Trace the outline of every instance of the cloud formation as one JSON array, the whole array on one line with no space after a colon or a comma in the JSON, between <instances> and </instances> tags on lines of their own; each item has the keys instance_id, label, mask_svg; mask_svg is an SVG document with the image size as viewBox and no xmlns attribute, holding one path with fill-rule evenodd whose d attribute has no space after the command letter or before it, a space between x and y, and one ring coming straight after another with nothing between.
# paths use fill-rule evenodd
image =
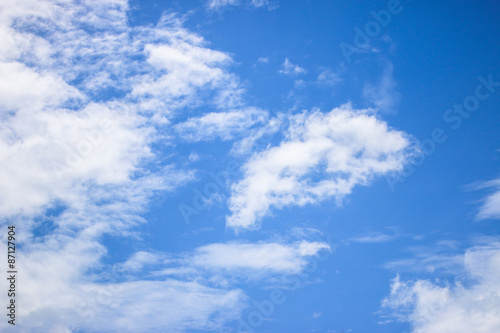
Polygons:
<instances>
[{"instance_id":1,"label":"cloud formation","mask_svg":"<svg viewBox=\"0 0 500 333\"><path fill-rule=\"evenodd\" d=\"M268 112L254 108L248 108L246 109L223 112L216 112L208 113L196 118L191 118L184 122L175 125L175 129L179 137L183 140L194 142L201 141L212 140L219 137L223 140L231 140L238 134L242 134L249 131L252 126L257 124L262 125L268 120Z\"/></svg>"},{"instance_id":2,"label":"cloud formation","mask_svg":"<svg viewBox=\"0 0 500 333\"><path fill-rule=\"evenodd\" d=\"M66 332L70 331L133 332L181 331L189 329L215 330L228 320L236 319L244 304L244 292L234 288L209 286L207 281L175 278L145 280L137 272L146 266L164 262L144 251L117 267L119 274L113 275L102 261L108 250L101 242L104 235L115 237L138 237L135 227L147 221L141 216L157 191L172 191L195 177L191 170L179 170L174 161L160 161L153 146L173 144L165 141L187 106L200 112L193 117L205 125L198 134L191 130L193 138L229 137L267 117L264 111L246 108L241 98L242 91L237 78L225 69L232 61L228 54L208 48L203 38L186 30L174 15L165 15L155 27L129 26L127 16L128 2L120 0L98 1L0 1L0 162L3 166L0 172L0 215L3 225L15 223L21 236L17 242L23 249L19 256L19 269L22 273L22 293L18 296L23 309L19 319L25 332ZM188 131L190 122L178 128ZM0 329L5 329L6 321L1 321ZM213 120L227 120L217 125ZM138 305L143 311L134 311ZM0 285L6 287L4 278Z\"/></svg>"},{"instance_id":3,"label":"cloud formation","mask_svg":"<svg viewBox=\"0 0 500 333\"><path fill-rule=\"evenodd\" d=\"M500 331L500 244L497 240L483 245L479 245L468 249L462 257L462 261L466 276L465 281L453 284L439 283L426 280L421 280L404 282L398 277L394 279L391 285L391 294L381 303L384 308L391 311L391 316L399 320L410 322L414 333L428 333L447 332L466 333L470 332L485 333Z\"/></svg>"},{"instance_id":4,"label":"cloud formation","mask_svg":"<svg viewBox=\"0 0 500 333\"><path fill-rule=\"evenodd\" d=\"M394 67L392 63L388 63L382 74L380 80L375 84L366 84L363 91L364 98L368 100L372 104L379 110L387 112L392 112L396 111L396 109L401 99L401 94L397 90L397 83L393 76L393 67Z\"/></svg>"},{"instance_id":5,"label":"cloud formation","mask_svg":"<svg viewBox=\"0 0 500 333\"><path fill-rule=\"evenodd\" d=\"M314 242L303 241L288 245L276 243L246 243L210 244L197 249L195 254L192 259L195 265L207 268L233 270L253 270L257 272L267 272L295 274L301 271L307 263L306 258L314 255L323 250L329 250L331 246L322 242Z\"/></svg>"},{"instance_id":6,"label":"cloud formation","mask_svg":"<svg viewBox=\"0 0 500 333\"><path fill-rule=\"evenodd\" d=\"M255 8L268 7L273 8L269 0L244 0L246 1L240 0L208 0L207 5L208 8L212 10L216 10L221 9L228 6L238 6L243 4L244 3L250 6Z\"/></svg>"},{"instance_id":7,"label":"cloud formation","mask_svg":"<svg viewBox=\"0 0 500 333\"><path fill-rule=\"evenodd\" d=\"M493 189L494 192L486 197L477 214L477 219L500 219L500 179L496 179L488 182L486 182L477 187L477 189L484 188Z\"/></svg>"},{"instance_id":8,"label":"cloud formation","mask_svg":"<svg viewBox=\"0 0 500 333\"><path fill-rule=\"evenodd\" d=\"M292 116L285 138L280 144L253 155L243 167L245 177L232 187L230 202L231 213L226 220L228 226L235 228L254 228L263 217L269 214L271 207L280 208L293 205L301 206L322 201L328 198L335 198L338 202L357 185L366 185L376 176L400 170L407 160L410 141L405 133L391 129L374 114L367 110L354 110L349 104L326 113L317 111L307 112Z\"/></svg>"},{"instance_id":9,"label":"cloud formation","mask_svg":"<svg viewBox=\"0 0 500 333\"><path fill-rule=\"evenodd\" d=\"M305 74L307 71L303 68L299 66L294 64L287 58L286 57L283 63L279 72L284 75L297 76L303 74Z\"/></svg>"}]
</instances>

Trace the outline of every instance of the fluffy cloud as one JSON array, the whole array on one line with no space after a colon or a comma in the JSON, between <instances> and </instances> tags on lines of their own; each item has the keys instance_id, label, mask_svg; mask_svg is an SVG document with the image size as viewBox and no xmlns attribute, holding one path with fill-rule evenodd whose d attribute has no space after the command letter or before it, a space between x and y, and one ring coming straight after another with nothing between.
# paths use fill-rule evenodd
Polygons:
<instances>
[{"instance_id":1,"label":"fluffy cloud","mask_svg":"<svg viewBox=\"0 0 500 333\"><path fill-rule=\"evenodd\" d=\"M380 120L373 114L366 110L353 110L348 104L324 114L318 111L306 112L291 117L286 137L279 145L255 154L244 166L244 178L232 187L230 202L231 215L227 217L227 224L234 228L251 228L268 213L272 206L279 208L291 205L303 205L317 202L332 197L339 201L357 185L366 185L373 177L401 169L407 159L407 150L411 143L404 133L388 128L387 124ZM322 180L316 180L320 174Z\"/></svg>"},{"instance_id":2,"label":"fluffy cloud","mask_svg":"<svg viewBox=\"0 0 500 333\"><path fill-rule=\"evenodd\" d=\"M108 1L98 2L88 0L82 2L18 1L15 6L2 1L0 36L11 47L0 47L0 109L1 113L0 162L6 166L0 173L0 183L5 190L0 196L0 211L7 216L22 214L34 215L56 202L71 206L85 200L89 186L112 186L129 184L133 176L137 182L143 168L155 158L150 146L165 135L158 132L175 120L181 109L188 105L197 106L205 102L217 110L241 104L240 98L241 90L235 77L223 69L232 60L224 53L206 48L202 38L185 30L174 16L164 16L156 27L128 27L126 10L129 4L125 1ZM176 171L171 166L165 165L173 177L156 177L157 184L153 188L171 187L176 182L180 184L191 177L188 173ZM234 123L231 134L240 129Z\"/></svg>"},{"instance_id":3,"label":"fluffy cloud","mask_svg":"<svg viewBox=\"0 0 500 333\"><path fill-rule=\"evenodd\" d=\"M80 112L57 108L50 110L34 110L30 112L19 111L14 114L3 116L4 120L0 126L2 134L0 144L2 151L0 158L6 166L0 172L0 181L6 190L0 196L0 209L7 216L19 213L28 214L36 213L42 208L57 200L63 201L66 205L75 205L82 200L75 188L84 183L90 182L99 185L109 185L127 182L131 173L137 170L138 164L152 155L148 147L152 130L139 127L145 120L128 110L126 105L111 103L101 104L87 104Z\"/></svg>"},{"instance_id":4,"label":"fluffy cloud","mask_svg":"<svg viewBox=\"0 0 500 333\"><path fill-rule=\"evenodd\" d=\"M467 277L464 284L458 282L453 285L436 283L426 280L418 280L414 282L402 282L398 276L392 283L390 296L383 301L383 307L391 311L391 315L402 321L407 321L412 324L414 333L454 332L459 333L473 332L482 333L496 332L500 330L500 242L494 241L484 245L480 245L469 249L462 257L463 266Z\"/></svg>"}]
</instances>

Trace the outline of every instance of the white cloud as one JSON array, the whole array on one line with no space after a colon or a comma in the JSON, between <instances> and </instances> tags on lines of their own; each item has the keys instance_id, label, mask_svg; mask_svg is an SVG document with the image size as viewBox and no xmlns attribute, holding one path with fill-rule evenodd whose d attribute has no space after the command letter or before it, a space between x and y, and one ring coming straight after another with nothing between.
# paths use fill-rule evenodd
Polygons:
<instances>
[{"instance_id":1,"label":"white cloud","mask_svg":"<svg viewBox=\"0 0 500 333\"><path fill-rule=\"evenodd\" d=\"M183 140L195 142L205 140L212 140L218 137L224 140L228 140L233 139L235 135L245 133L251 127L256 124L262 124L268 120L268 113L262 110L254 108L247 108L247 109L224 112L216 112L208 113L200 117L195 118L191 118L184 122L174 126L180 138Z\"/></svg>"},{"instance_id":2,"label":"white cloud","mask_svg":"<svg viewBox=\"0 0 500 333\"><path fill-rule=\"evenodd\" d=\"M128 6L126 1L97 2L88 0L77 4L70 1L61 3L20 1L14 6L6 3L1 13L0 36L10 41L12 37L20 43L11 42L11 48L0 48L0 114L1 120L0 163L7 166L0 171L0 183L5 190L0 196L0 211L7 215L39 213L41 209L61 200L64 205L75 205L87 193L74 190L94 184L98 186L128 183L133 174L141 173L141 168L155 158L149 146L161 137L156 126L167 126L174 121L179 110L187 105L210 104L219 109L240 104L239 98L241 90L235 77L222 68L232 60L226 54L206 48L202 38L185 30L174 16L164 16L156 28L128 27L126 11ZM162 188L161 182L169 183L168 187L175 183L169 176L163 180L159 179L156 188ZM189 173L172 173L174 179L190 179ZM112 97L106 97L110 88L122 96L119 101ZM42 47L43 53L37 52Z\"/></svg>"},{"instance_id":3,"label":"white cloud","mask_svg":"<svg viewBox=\"0 0 500 333\"><path fill-rule=\"evenodd\" d=\"M222 7L229 6L235 6L239 4L239 0L209 0L207 6L211 9L218 9Z\"/></svg>"},{"instance_id":4,"label":"white cloud","mask_svg":"<svg viewBox=\"0 0 500 333\"><path fill-rule=\"evenodd\" d=\"M71 98L76 98L81 96L78 90L70 86L61 78L49 72L39 73L23 64L16 62L0 62L0 76L2 79L0 82L0 107L3 113L19 110L27 111L32 110L38 110L46 106L51 106L58 105Z\"/></svg>"},{"instance_id":5,"label":"white cloud","mask_svg":"<svg viewBox=\"0 0 500 333\"><path fill-rule=\"evenodd\" d=\"M479 210L478 216L480 219L491 218L499 219L500 217L500 191L498 191L494 193L487 197L485 202L480 208L480 212Z\"/></svg>"},{"instance_id":6,"label":"white cloud","mask_svg":"<svg viewBox=\"0 0 500 333\"><path fill-rule=\"evenodd\" d=\"M172 110L172 107L180 107L188 105L199 105L202 101L200 96L194 95L202 89L226 88L232 92L222 91L227 97L225 102L229 105L239 103L230 99L239 98L232 90L234 86L234 76L225 72L221 67L232 61L226 54L203 47L201 42L194 43L190 40L186 40L174 35L169 37L171 44L164 45L146 44L145 51L148 57L148 63L153 66L156 75L139 78L134 86L131 95L141 100L154 98L157 102L165 106L167 110Z\"/></svg>"},{"instance_id":7,"label":"white cloud","mask_svg":"<svg viewBox=\"0 0 500 333\"><path fill-rule=\"evenodd\" d=\"M256 149L258 141L267 136L269 136L277 132L282 129L282 126L285 119L285 115L280 113L276 116L267 120L267 122L261 126L248 129L246 132L246 136L240 140L234 143L231 153L235 155L244 155L249 153ZM269 141L265 141L266 144Z\"/></svg>"},{"instance_id":8,"label":"white cloud","mask_svg":"<svg viewBox=\"0 0 500 333\"><path fill-rule=\"evenodd\" d=\"M151 130L139 127L144 121L140 116L130 113L119 104L88 104L79 113L63 109L35 110L28 112L19 111L12 115L6 115L0 127L2 129L0 161L7 166L0 171L0 182L7 191L0 194L0 208L5 215L12 215L18 213L33 214L55 200L60 200L70 205L82 200L77 191L79 184L90 182L97 185L116 184L127 182L131 173L137 170L138 164L151 156L148 146L151 136Z\"/></svg>"},{"instance_id":9,"label":"white cloud","mask_svg":"<svg viewBox=\"0 0 500 333\"><path fill-rule=\"evenodd\" d=\"M366 235L352 238L350 240L354 242L363 243L378 243L387 242L392 240L396 237L395 236L377 232Z\"/></svg>"},{"instance_id":10,"label":"white cloud","mask_svg":"<svg viewBox=\"0 0 500 333\"><path fill-rule=\"evenodd\" d=\"M493 188L495 192L489 195L485 198L484 202L479 209L477 216L478 219L500 219L500 178L495 180L483 183L481 185L474 187L477 189L489 188Z\"/></svg>"},{"instance_id":11,"label":"white cloud","mask_svg":"<svg viewBox=\"0 0 500 333\"><path fill-rule=\"evenodd\" d=\"M271 5L269 0L252 0L251 3L251 5L257 8L268 6L271 8L269 9L273 9L275 7L271 6Z\"/></svg>"},{"instance_id":12,"label":"white cloud","mask_svg":"<svg viewBox=\"0 0 500 333\"><path fill-rule=\"evenodd\" d=\"M317 83L324 85L333 86L342 81L341 77L336 73L328 69L323 69L318 75L317 79Z\"/></svg>"},{"instance_id":13,"label":"white cloud","mask_svg":"<svg viewBox=\"0 0 500 333\"><path fill-rule=\"evenodd\" d=\"M318 318L322 316L322 312L316 312L314 313L313 314L313 318L317 319Z\"/></svg>"},{"instance_id":14,"label":"white cloud","mask_svg":"<svg viewBox=\"0 0 500 333\"><path fill-rule=\"evenodd\" d=\"M104 254L104 248L96 242L92 242L85 239L74 240L69 237L57 237L40 244L28 245L19 258L19 269L22 273L22 290L17 299L19 304L23 304L23 311L19 314L17 326L21 332L93 331L104 332L156 332L160 329L175 332L193 329L213 331L229 320L237 319L245 304L245 296L241 290L213 288L194 281L181 281L169 278L156 281L143 279L141 274L139 280L119 282L95 282L105 277L106 272L90 277L86 273L89 269L99 271L99 258ZM6 321L1 321L0 328L6 329ZM0 285L5 288L7 284L2 279Z\"/></svg>"},{"instance_id":15,"label":"white cloud","mask_svg":"<svg viewBox=\"0 0 500 333\"><path fill-rule=\"evenodd\" d=\"M188 330L216 331L229 321L237 319L245 306L245 296L241 290L235 289L227 291L204 286L196 282L185 282L168 279L164 281L142 281L130 282L119 285L122 292L112 296L118 302L102 310L98 321L82 323L82 326L98 331L111 331L130 332L157 332L158 329L171 332L180 332ZM113 307L119 307L121 311L117 312Z\"/></svg>"},{"instance_id":16,"label":"white cloud","mask_svg":"<svg viewBox=\"0 0 500 333\"><path fill-rule=\"evenodd\" d=\"M285 58L285 60L279 72L286 75L295 76L303 74L305 74L307 71L303 68L290 62L289 58Z\"/></svg>"},{"instance_id":17,"label":"white cloud","mask_svg":"<svg viewBox=\"0 0 500 333\"><path fill-rule=\"evenodd\" d=\"M200 160L200 156L195 152L191 152L188 158L190 162L195 162Z\"/></svg>"},{"instance_id":18,"label":"white cloud","mask_svg":"<svg viewBox=\"0 0 500 333\"><path fill-rule=\"evenodd\" d=\"M274 5L273 7L268 0L250 0L252 1L247 0L243 2L244 1L238 0L208 0L207 5L209 9L215 10L223 8L227 6L238 6L242 4L242 3L246 3L251 6L257 8L265 7L269 7L270 9L274 9Z\"/></svg>"},{"instance_id":19,"label":"white cloud","mask_svg":"<svg viewBox=\"0 0 500 333\"><path fill-rule=\"evenodd\" d=\"M120 270L132 272L136 272L142 270L146 266L160 263L166 260L165 256L161 254L157 253L153 253L145 251L138 251L127 261L120 265Z\"/></svg>"},{"instance_id":20,"label":"white cloud","mask_svg":"<svg viewBox=\"0 0 500 333\"><path fill-rule=\"evenodd\" d=\"M237 318L243 306L244 295L242 290L210 287L199 281L170 279L148 280L135 273L142 268L161 264L166 258L139 251L120 267L123 279L119 283L103 263L107 250L101 242L104 235L139 238L136 226L147 221L141 216L155 192L172 190L194 178L191 171L179 171L174 161L158 159L153 144L173 145L164 133L174 132L173 128L185 106L204 106L197 118L204 119L202 112L223 112L246 109L241 100L242 90L237 78L224 68L233 61L227 54L209 49L201 37L184 29L174 15L163 16L158 25L151 27L129 26L127 16L128 2L120 0L46 1L23 0L12 2L1 0L0 5L0 175L0 215L3 225L15 222L19 231L19 269L22 273L22 291L19 295L21 332L67 332L76 330L106 332L145 332L194 330L217 330L228 320ZM245 117L234 120L228 131L240 130L237 123ZM250 118L256 121L261 117L255 111ZM0 330L6 329L7 321L0 321ZM48 208L53 208L53 215L44 214ZM3 279L0 285L4 291L7 281ZM216 128L217 135L223 135L223 129ZM3 233L2 244L7 244Z\"/></svg>"},{"instance_id":21,"label":"white cloud","mask_svg":"<svg viewBox=\"0 0 500 333\"><path fill-rule=\"evenodd\" d=\"M418 280L414 282L402 282L398 276L392 283L390 296L384 300L382 304L384 308L391 311L391 316L403 321L407 321L412 324L414 333L433 333L442 332L467 333L471 332L480 333L500 332L500 243L494 241L486 245L482 245L471 248L462 256L463 265L466 272L467 284L463 285L458 282L453 285L439 284L426 280Z\"/></svg>"},{"instance_id":22,"label":"white cloud","mask_svg":"<svg viewBox=\"0 0 500 333\"><path fill-rule=\"evenodd\" d=\"M463 256L457 253L458 245L456 241L442 240L431 246L419 246L410 248L409 252L413 253L414 257L396 260L390 262L385 264L385 268L395 271L400 272L429 273L455 275L460 274L463 270Z\"/></svg>"},{"instance_id":23,"label":"white cloud","mask_svg":"<svg viewBox=\"0 0 500 333\"><path fill-rule=\"evenodd\" d=\"M325 114L318 111L302 113L291 117L286 137L279 145L255 154L244 166L244 179L233 186L230 201L231 215L226 218L227 225L236 228L251 228L268 213L272 206L279 208L291 205L303 205L317 202L332 197L339 201L357 185L366 185L373 177L401 169L407 158L406 150L411 143L405 134L388 128L388 125L366 110L354 110L347 105ZM322 175L321 180L315 181L318 175Z\"/></svg>"},{"instance_id":24,"label":"white cloud","mask_svg":"<svg viewBox=\"0 0 500 333\"><path fill-rule=\"evenodd\" d=\"M331 249L327 243L302 241L291 245L287 245L276 243L239 243L211 244L198 248L192 260L195 265L208 268L231 270L252 270L261 273L268 271L291 274L301 271L307 262L306 257L316 255L319 251Z\"/></svg>"},{"instance_id":25,"label":"white cloud","mask_svg":"<svg viewBox=\"0 0 500 333\"><path fill-rule=\"evenodd\" d=\"M258 61L262 63L267 63L265 64L269 63L269 58L267 57L260 57L259 56Z\"/></svg>"},{"instance_id":26,"label":"white cloud","mask_svg":"<svg viewBox=\"0 0 500 333\"><path fill-rule=\"evenodd\" d=\"M391 112L395 112L401 98L401 94L397 90L397 84L393 76L393 64L389 62L384 70L382 76L380 80L376 85L368 84L365 85L363 92L364 97L378 109L382 111Z\"/></svg>"}]
</instances>

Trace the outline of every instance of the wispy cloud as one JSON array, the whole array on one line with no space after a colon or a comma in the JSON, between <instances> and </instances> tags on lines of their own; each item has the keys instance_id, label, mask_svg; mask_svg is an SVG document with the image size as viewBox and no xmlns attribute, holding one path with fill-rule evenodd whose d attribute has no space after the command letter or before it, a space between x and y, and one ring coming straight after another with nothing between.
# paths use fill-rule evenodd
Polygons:
<instances>
[{"instance_id":1,"label":"wispy cloud","mask_svg":"<svg viewBox=\"0 0 500 333\"><path fill-rule=\"evenodd\" d=\"M303 74L305 74L307 71L303 68L299 66L292 63L291 62L288 58L285 58L285 60L283 63L279 72L284 75L297 76Z\"/></svg>"},{"instance_id":2,"label":"wispy cloud","mask_svg":"<svg viewBox=\"0 0 500 333\"><path fill-rule=\"evenodd\" d=\"M338 85L337 84L343 81L339 74L336 73L329 69L324 69L318 74L316 82L317 83L321 85L332 86Z\"/></svg>"},{"instance_id":3,"label":"wispy cloud","mask_svg":"<svg viewBox=\"0 0 500 333\"><path fill-rule=\"evenodd\" d=\"M382 74L380 81L375 84L366 84L364 88L363 93L364 97L379 110L387 112L392 112L396 111L396 109L401 99L401 94L397 90L397 83L393 76L393 63L388 63Z\"/></svg>"},{"instance_id":4,"label":"wispy cloud","mask_svg":"<svg viewBox=\"0 0 500 333\"><path fill-rule=\"evenodd\" d=\"M492 189L494 192L490 194L486 197L477 214L477 218L481 220L486 219L500 219L500 179L494 180L477 184L473 187L476 189Z\"/></svg>"},{"instance_id":5,"label":"wispy cloud","mask_svg":"<svg viewBox=\"0 0 500 333\"><path fill-rule=\"evenodd\" d=\"M268 120L268 112L254 108L248 108L246 109L223 112L216 112L208 113L200 117L195 118L191 118L184 122L175 125L175 129L179 137L183 140L191 141L212 140L218 137L224 140L234 139L235 135L240 135L245 133L255 124L262 124Z\"/></svg>"},{"instance_id":6,"label":"wispy cloud","mask_svg":"<svg viewBox=\"0 0 500 333\"><path fill-rule=\"evenodd\" d=\"M324 241L317 241L301 239L293 241L267 241L255 242L235 241L224 243L212 243L198 247L191 251L181 254L146 251L139 251L133 254L127 261L114 265L113 271L123 274L131 278L138 275L155 276L162 275L180 277L191 277L199 282L203 281L207 284L213 282L214 276L220 276L220 280L229 279L246 279L250 277L261 281L279 275L291 275L299 273L305 268L308 259L323 251L332 251L330 245Z\"/></svg>"},{"instance_id":7,"label":"wispy cloud","mask_svg":"<svg viewBox=\"0 0 500 333\"><path fill-rule=\"evenodd\" d=\"M414 333L430 333L447 331L454 332L476 332L480 333L495 332L500 330L500 296L498 292L500 285L500 243L495 241L485 245L479 245L468 249L461 259L467 275L466 286L458 281L453 285L423 280L404 282L398 277L392 281L390 296L385 299L382 304L383 308L390 311L389 317L412 323Z\"/></svg>"},{"instance_id":8,"label":"wispy cloud","mask_svg":"<svg viewBox=\"0 0 500 333\"><path fill-rule=\"evenodd\" d=\"M238 0L209 0L207 4L208 8L213 9L217 9L226 6L234 6L239 4L241 2Z\"/></svg>"},{"instance_id":9,"label":"wispy cloud","mask_svg":"<svg viewBox=\"0 0 500 333\"><path fill-rule=\"evenodd\" d=\"M322 242L314 242L302 241L294 244L288 245L276 243L245 243L211 244L197 249L196 253L192 259L195 265L208 268L231 270L252 270L261 273L267 272L294 274L301 271L307 263L306 258L314 255L323 250L329 250L331 246Z\"/></svg>"},{"instance_id":10,"label":"wispy cloud","mask_svg":"<svg viewBox=\"0 0 500 333\"><path fill-rule=\"evenodd\" d=\"M408 250L412 255L412 257L403 259L394 260L384 265L384 267L390 270L402 273L404 272L423 273L430 273L448 275L458 275L463 273L463 255L457 252L459 247L456 241L448 241L442 240L431 246L418 246L409 248Z\"/></svg>"},{"instance_id":11,"label":"wispy cloud","mask_svg":"<svg viewBox=\"0 0 500 333\"><path fill-rule=\"evenodd\" d=\"M392 240L397 236L393 235L390 235L382 233L377 232L373 233L372 233L361 236L350 238L351 241L361 243L379 243L388 242Z\"/></svg>"},{"instance_id":12,"label":"wispy cloud","mask_svg":"<svg viewBox=\"0 0 500 333\"><path fill-rule=\"evenodd\" d=\"M258 62L267 64L268 62L269 64L269 58L265 57L259 57L258 60Z\"/></svg>"},{"instance_id":13,"label":"wispy cloud","mask_svg":"<svg viewBox=\"0 0 500 333\"><path fill-rule=\"evenodd\" d=\"M271 10L275 8L276 4L271 3L271 1L267 0L208 0L207 5L208 9L214 10L221 9L228 6L238 6L244 4L256 8L260 8L267 7Z\"/></svg>"}]
</instances>

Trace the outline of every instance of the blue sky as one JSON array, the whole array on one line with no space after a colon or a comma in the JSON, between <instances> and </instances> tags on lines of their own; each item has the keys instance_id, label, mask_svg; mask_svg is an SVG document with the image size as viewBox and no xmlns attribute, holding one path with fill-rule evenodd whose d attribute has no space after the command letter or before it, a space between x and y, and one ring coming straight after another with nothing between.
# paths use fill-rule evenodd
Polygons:
<instances>
[{"instance_id":1,"label":"blue sky","mask_svg":"<svg viewBox=\"0 0 500 333\"><path fill-rule=\"evenodd\" d=\"M17 226L18 312L16 327L0 320L2 332L313 332L326 333L369 332L500 332L500 242L498 224L500 217L500 135L499 6L491 1L340 1L223 0L163 1L88 0L0 2L0 209L2 228ZM1 234L3 250L7 251L7 231ZM7 281L0 282L0 289L8 290Z\"/></svg>"}]
</instances>

